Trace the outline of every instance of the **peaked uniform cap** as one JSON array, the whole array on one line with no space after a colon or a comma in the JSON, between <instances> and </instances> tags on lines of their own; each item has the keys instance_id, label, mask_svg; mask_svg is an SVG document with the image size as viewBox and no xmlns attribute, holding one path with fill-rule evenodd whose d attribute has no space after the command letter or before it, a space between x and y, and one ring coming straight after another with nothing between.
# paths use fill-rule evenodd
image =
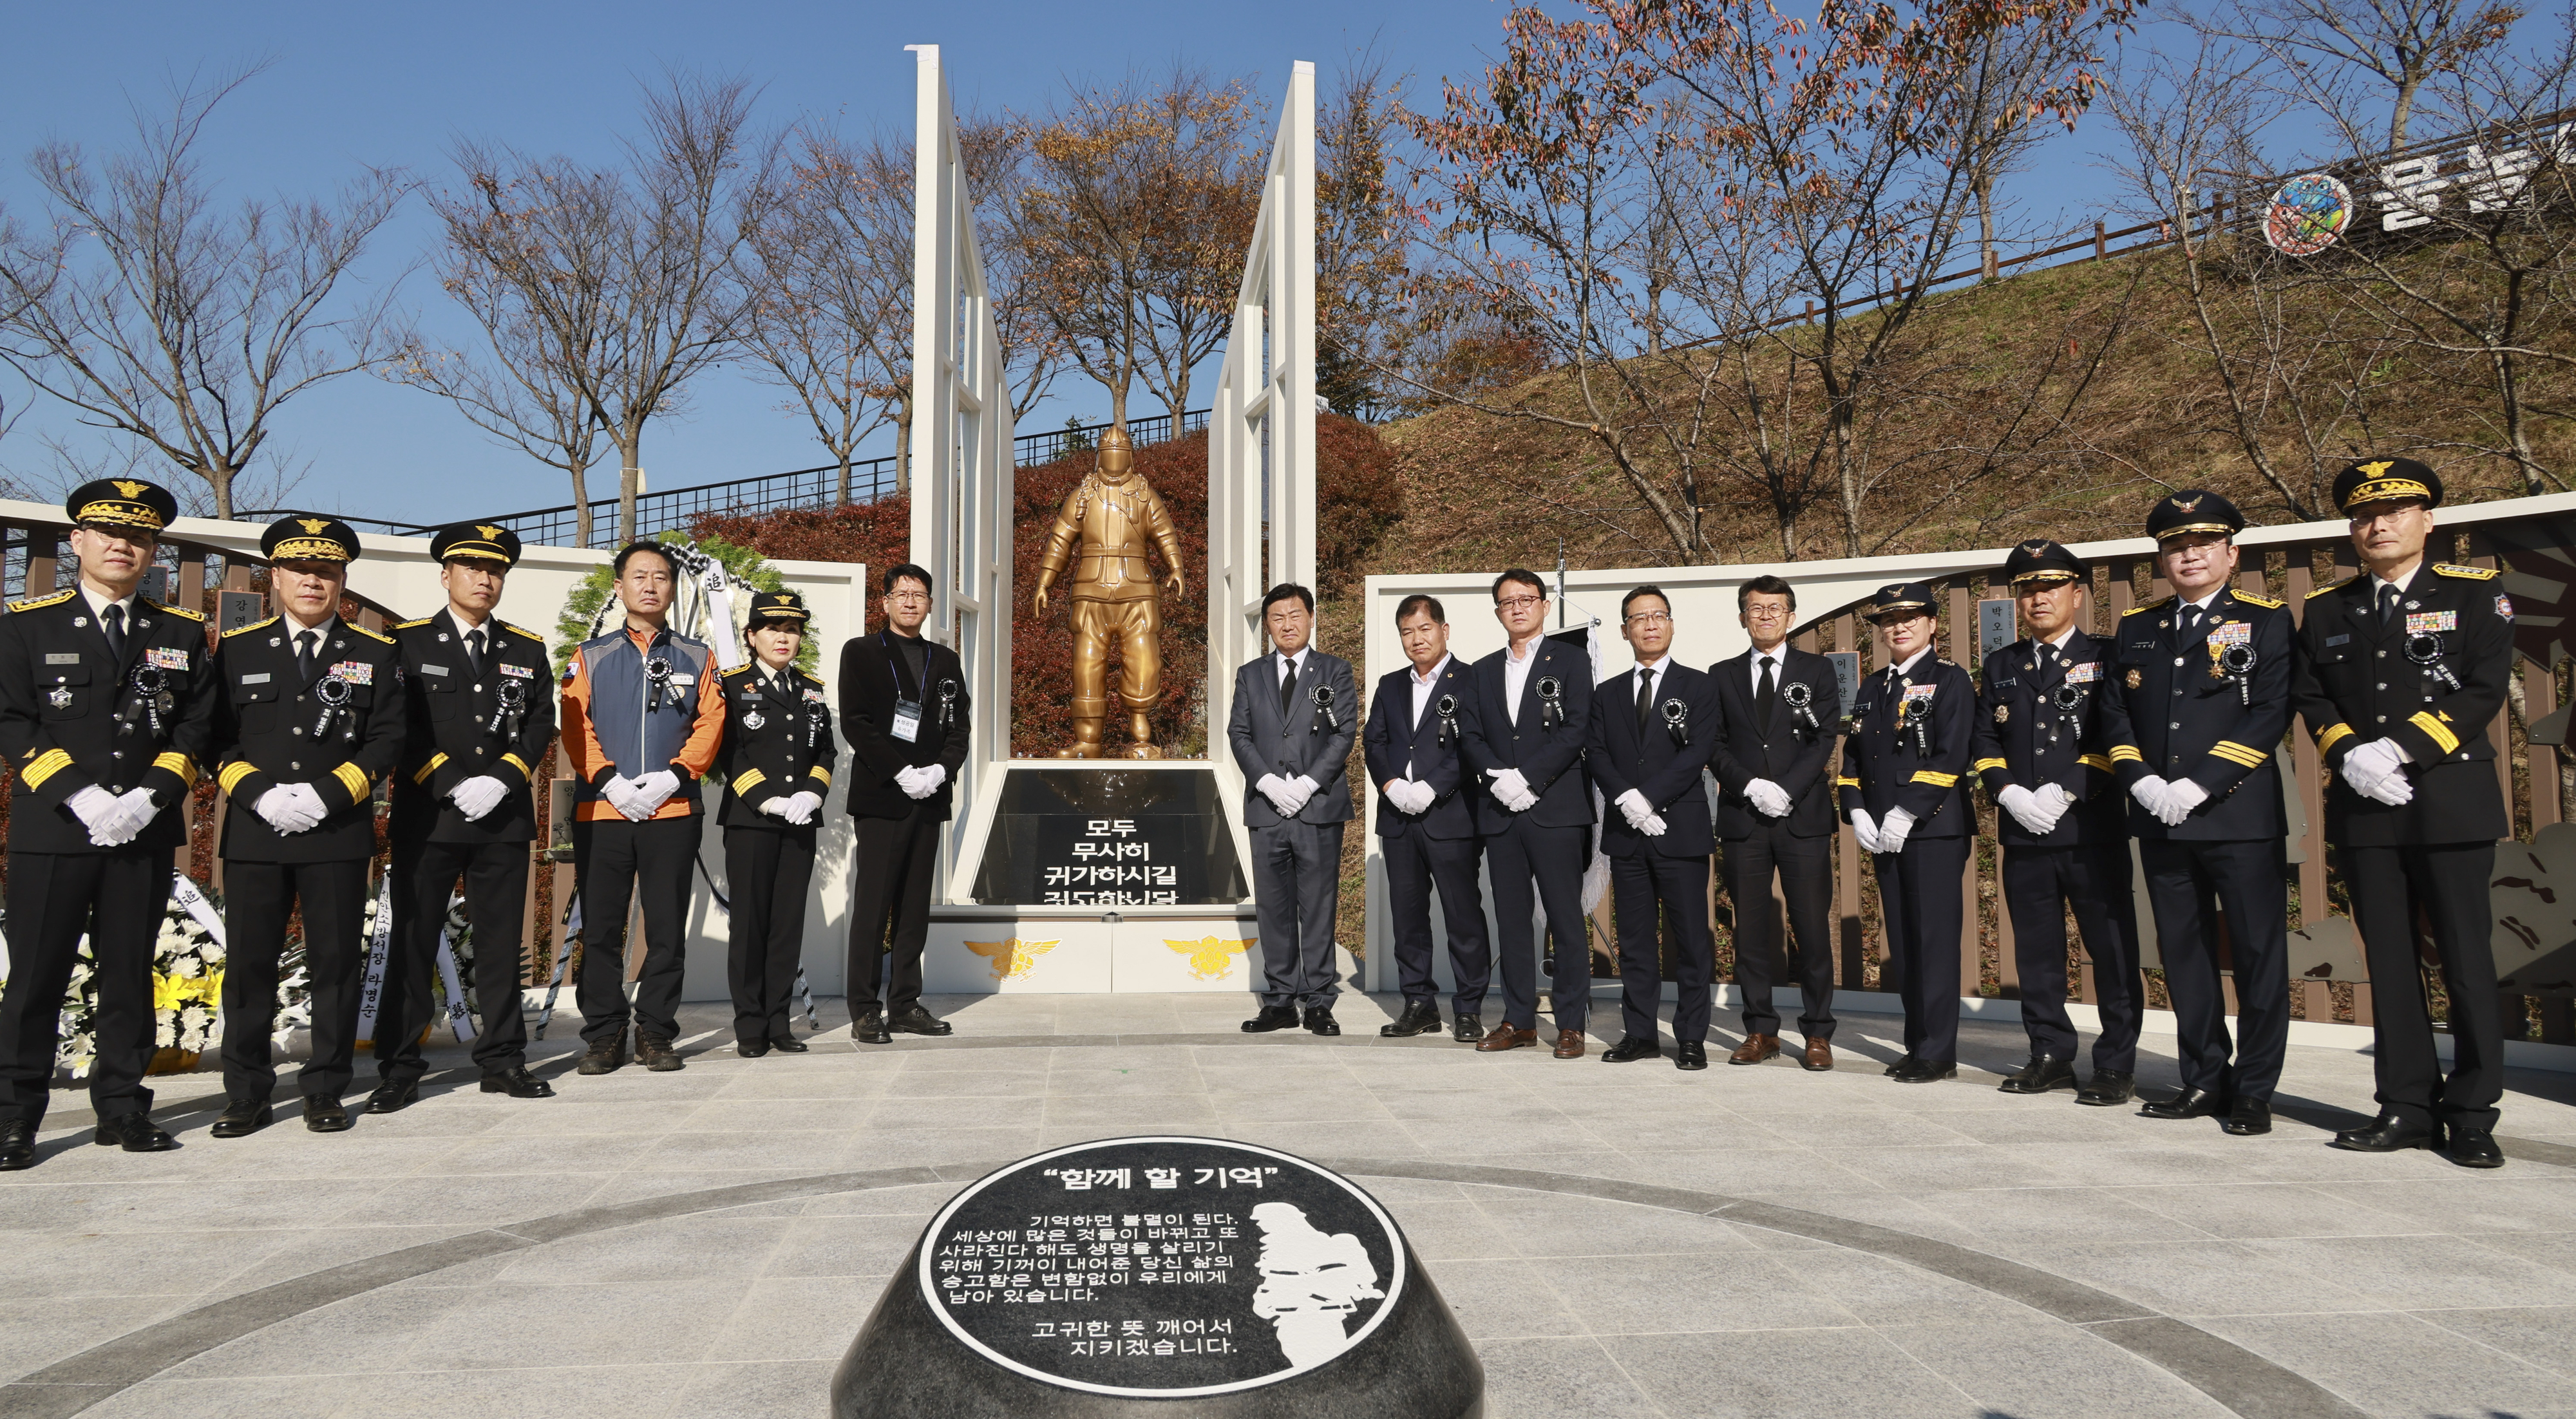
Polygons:
<instances>
[{"instance_id":1,"label":"peaked uniform cap","mask_svg":"<svg viewBox=\"0 0 2576 1419\"><path fill-rule=\"evenodd\" d=\"M2220 494L2202 489L2187 489L2174 492L2159 501L2149 513L2146 530L2150 536L2161 542L2180 536L2198 533L2215 533L2232 537L2246 526L2245 518L2232 503Z\"/></svg>"},{"instance_id":2,"label":"peaked uniform cap","mask_svg":"<svg viewBox=\"0 0 2576 1419\"><path fill-rule=\"evenodd\" d=\"M2422 500L2428 508L2440 506L2444 495L2443 481L2429 466L2410 458L2372 459L2349 466L2337 475L2331 489L2337 509L2350 515L2357 507L2377 502Z\"/></svg>"},{"instance_id":3,"label":"peaked uniform cap","mask_svg":"<svg viewBox=\"0 0 2576 1419\"><path fill-rule=\"evenodd\" d=\"M1928 585L1921 582L1905 582L1884 586L1876 592L1866 617L1874 621L1897 613L1927 611L1934 603L1934 596Z\"/></svg>"},{"instance_id":4,"label":"peaked uniform cap","mask_svg":"<svg viewBox=\"0 0 2576 1419\"><path fill-rule=\"evenodd\" d=\"M440 527L430 536L431 559L442 564L453 559L498 562L504 567L514 566L522 553L521 539L509 528L491 524L464 522Z\"/></svg>"},{"instance_id":5,"label":"peaked uniform cap","mask_svg":"<svg viewBox=\"0 0 2576 1419\"><path fill-rule=\"evenodd\" d=\"M272 523L262 538L262 555L271 561L292 560L345 563L355 561L361 552L358 534L346 522L317 514L290 514Z\"/></svg>"},{"instance_id":6,"label":"peaked uniform cap","mask_svg":"<svg viewBox=\"0 0 2576 1419\"><path fill-rule=\"evenodd\" d=\"M764 622L792 620L800 623L808 619L810 614L800 595L792 591L764 591L753 596L748 615L748 624L756 627Z\"/></svg>"},{"instance_id":7,"label":"peaked uniform cap","mask_svg":"<svg viewBox=\"0 0 2576 1419\"><path fill-rule=\"evenodd\" d=\"M2007 582L2015 586L2030 582L2052 582L2085 578L2090 569L2067 548L2053 540L2034 539L2018 544L2008 556L2005 568Z\"/></svg>"},{"instance_id":8,"label":"peaked uniform cap","mask_svg":"<svg viewBox=\"0 0 2576 1419\"><path fill-rule=\"evenodd\" d=\"M120 528L136 528L157 534L179 515L175 497L165 488L144 480L118 478L94 480L77 488L66 499L65 508L74 525L89 524Z\"/></svg>"}]
</instances>

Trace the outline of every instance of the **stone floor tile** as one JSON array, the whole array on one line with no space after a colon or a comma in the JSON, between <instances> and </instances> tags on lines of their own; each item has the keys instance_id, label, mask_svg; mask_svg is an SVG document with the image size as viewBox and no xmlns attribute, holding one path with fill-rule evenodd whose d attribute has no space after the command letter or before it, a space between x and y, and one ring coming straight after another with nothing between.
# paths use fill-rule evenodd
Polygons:
<instances>
[{"instance_id":1,"label":"stone floor tile","mask_svg":"<svg viewBox=\"0 0 2576 1419\"><path fill-rule=\"evenodd\" d=\"M2246 1245L2384 1304L2402 1307L2530 1306L2576 1304L2576 1276L2449 1236L2419 1235L2400 1237L2249 1240Z\"/></svg>"},{"instance_id":2,"label":"stone floor tile","mask_svg":"<svg viewBox=\"0 0 2576 1419\"><path fill-rule=\"evenodd\" d=\"M726 1419L811 1419L828 1412L829 1381L840 1354L837 1349L829 1359L816 1359L712 1363L692 1372L675 1395L672 1414L722 1416Z\"/></svg>"},{"instance_id":3,"label":"stone floor tile","mask_svg":"<svg viewBox=\"0 0 2576 1419\"><path fill-rule=\"evenodd\" d=\"M2209 1184L2125 1187L2116 1190L2124 1201L2165 1215L2209 1235L2236 1238L2285 1237L2345 1237L2408 1234L2424 1230L2420 1225L2324 1188L2292 1183L2252 1184L2213 1183Z\"/></svg>"},{"instance_id":4,"label":"stone floor tile","mask_svg":"<svg viewBox=\"0 0 2576 1419\"><path fill-rule=\"evenodd\" d=\"M1664 1414L1709 1419L1842 1419L1861 1414L1876 1419L1969 1419L1992 1412L1872 1329L1852 1326L1839 1328L1619 1335L1603 1337L1603 1348Z\"/></svg>"},{"instance_id":5,"label":"stone floor tile","mask_svg":"<svg viewBox=\"0 0 2576 1419\"><path fill-rule=\"evenodd\" d=\"M1793 1272L1769 1255L1747 1251L1728 1254L1683 1256L1646 1254L1570 1256L1547 1261L1545 1273L1589 1332L1603 1336L1843 1328L1858 1326L1857 1316L1831 1298L1796 1283Z\"/></svg>"},{"instance_id":6,"label":"stone floor tile","mask_svg":"<svg viewBox=\"0 0 2576 1419\"><path fill-rule=\"evenodd\" d=\"M1506 1338L1481 1343L1477 1349L1486 1374L1488 1419L1637 1419L1638 1415L1662 1412L1644 1390L1635 1384L1597 1339L1587 1338Z\"/></svg>"},{"instance_id":7,"label":"stone floor tile","mask_svg":"<svg viewBox=\"0 0 2576 1419\"><path fill-rule=\"evenodd\" d=\"M9 1380L39 1370L91 1347L152 1324L189 1307L194 1302L181 1296L89 1295L85 1296L48 1296L38 1299L0 1298L0 1380Z\"/></svg>"},{"instance_id":8,"label":"stone floor tile","mask_svg":"<svg viewBox=\"0 0 2576 1419\"><path fill-rule=\"evenodd\" d=\"M2133 1419L2146 1414L2162 1419L2223 1419L2234 1412L2169 1372L2081 1328L2025 1314L2024 1318L1981 1317L1976 1325L1878 1326L1878 1333L1970 1397L1984 1412L2022 1419Z\"/></svg>"},{"instance_id":9,"label":"stone floor tile","mask_svg":"<svg viewBox=\"0 0 2576 1419\"><path fill-rule=\"evenodd\" d=\"M2195 1318L2193 1323L2274 1361L2315 1378L2348 1401L2379 1415L2405 1416L2520 1415L2536 1410L2576 1408L2576 1380L2511 1358L2494 1349L2406 1314L2335 1316L2239 1316Z\"/></svg>"},{"instance_id":10,"label":"stone floor tile","mask_svg":"<svg viewBox=\"0 0 2576 1419\"><path fill-rule=\"evenodd\" d=\"M502 1275L512 1286L652 1287L758 1276L778 1246L782 1231L798 1224L774 1219L735 1219L719 1214L668 1219L653 1224L607 1230L530 1248Z\"/></svg>"},{"instance_id":11,"label":"stone floor tile","mask_svg":"<svg viewBox=\"0 0 2576 1419\"><path fill-rule=\"evenodd\" d=\"M350 1386L345 1377L308 1375L288 1377L153 1379L126 1390L82 1411L84 1419L165 1419L182 1414L190 1419L328 1419L345 1413Z\"/></svg>"},{"instance_id":12,"label":"stone floor tile","mask_svg":"<svg viewBox=\"0 0 2576 1419\"><path fill-rule=\"evenodd\" d=\"M2487 1308L2411 1311L2415 1318L2493 1348L2525 1362L2576 1379L2576 1307Z\"/></svg>"},{"instance_id":13,"label":"stone floor tile","mask_svg":"<svg viewBox=\"0 0 2576 1419\"><path fill-rule=\"evenodd\" d=\"M2576 1223L2576 1171L2545 1167L2479 1172L2444 1164L2442 1173L2432 1178L2399 1180L2342 1180L2318 1184L2319 1190L2399 1220L2413 1229L2458 1233L2558 1233Z\"/></svg>"},{"instance_id":14,"label":"stone floor tile","mask_svg":"<svg viewBox=\"0 0 2576 1419\"><path fill-rule=\"evenodd\" d=\"M2173 1315L2360 1312L2397 1309L2391 1304L2340 1285L2331 1274L2312 1271L2292 1261L2262 1253L2243 1243L2215 1238L2192 1238L2183 1240L1993 1245L1998 1253Z\"/></svg>"},{"instance_id":15,"label":"stone floor tile","mask_svg":"<svg viewBox=\"0 0 2576 1419\"><path fill-rule=\"evenodd\" d=\"M788 1225L768 1254L760 1273L766 1279L804 1279L886 1275L893 1273L921 1236L932 1216L931 1212L908 1215L802 1217Z\"/></svg>"}]
</instances>

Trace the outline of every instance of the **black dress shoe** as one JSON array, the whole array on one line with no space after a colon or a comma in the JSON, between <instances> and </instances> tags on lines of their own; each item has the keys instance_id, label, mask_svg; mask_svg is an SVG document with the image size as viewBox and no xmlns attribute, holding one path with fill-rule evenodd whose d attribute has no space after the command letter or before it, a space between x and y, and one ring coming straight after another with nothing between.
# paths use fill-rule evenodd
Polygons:
<instances>
[{"instance_id":1,"label":"black dress shoe","mask_svg":"<svg viewBox=\"0 0 2576 1419\"><path fill-rule=\"evenodd\" d=\"M1704 1043L1682 1043L1677 1046L1675 1061L1677 1069L1688 1071L1705 1070L1708 1066Z\"/></svg>"},{"instance_id":2,"label":"black dress shoe","mask_svg":"<svg viewBox=\"0 0 2576 1419\"><path fill-rule=\"evenodd\" d=\"M2006 1077L1999 1086L1999 1091L2012 1094L2044 1094L2062 1088L2075 1088L2077 1081L2072 1061L2064 1057L2034 1054L2021 1069Z\"/></svg>"},{"instance_id":3,"label":"black dress shoe","mask_svg":"<svg viewBox=\"0 0 2576 1419\"><path fill-rule=\"evenodd\" d=\"M887 1026L890 1030L926 1036L947 1036L953 1034L953 1025L936 1018L925 1008L916 1003L888 1020Z\"/></svg>"},{"instance_id":4,"label":"black dress shoe","mask_svg":"<svg viewBox=\"0 0 2576 1419\"><path fill-rule=\"evenodd\" d=\"M2447 1140L2443 1153L2455 1164L2467 1168L2489 1169L2503 1167L2505 1159L2488 1129L2454 1123L2447 1128Z\"/></svg>"},{"instance_id":5,"label":"black dress shoe","mask_svg":"<svg viewBox=\"0 0 2576 1419\"><path fill-rule=\"evenodd\" d=\"M1883 1071L1884 1076L1893 1077L1912 1068L1918 1061L1914 1054L1908 1051L1897 1060L1887 1065Z\"/></svg>"},{"instance_id":6,"label":"black dress shoe","mask_svg":"<svg viewBox=\"0 0 2576 1419\"><path fill-rule=\"evenodd\" d=\"M539 1098L554 1097L554 1091L548 1082L536 1076L523 1065L514 1065L503 1071L484 1075L480 1084L481 1091L487 1093L504 1093L517 1098Z\"/></svg>"},{"instance_id":7,"label":"black dress shoe","mask_svg":"<svg viewBox=\"0 0 2576 1419\"><path fill-rule=\"evenodd\" d=\"M1379 1034L1383 1037L1410 1037L1438 1031L1441 1027L1441 1019L1436 1005L1425 1002L1408 1001L1396 1019L1380 1027Z\"/></svg>"},{"instance_id":8,"label":"black dress shoe","mask_svg":"<svg viewBox=\"0 0 2576 1419\"><path fill-rule=\"evenodd\" d=\"M1463 1043L1477 1043L1485 1037L1486 1031L1478 1014L1460 1014L1453 1017L1451 1033L1453 1040Z\"/></svg>"},{"instance_id":9,"label":"black dress shoe","mask_svg":"<svg viewBox=\"0 0 2576 1419\"><path fill-rule=\"evenodd\" d=\"M305 1124L309 1131L322 1133L344 1131L351 1127L351 1121L340 1100L317 1096L306 1098L304 1105Z\"/></svg>"},{"instance_id":10,"label":"black dress shoe","mask_svg":"<svg viewBox=\"0 0 2576 1419\"><path fill-rule=\"evenodd\" d=\"M766 1040L752 1043L737 1042L737 1053L740 1058L755 1058L765 1056L771 1047Z\"/></svg>"},{"instance_id":11,"label":"black dress shoe","mask_svg":"<svg viewBox=\"0 0 2576 1419\"><path fill-rule=\"evenodd\" d=\"M1905 1084L1917 1084L1935 1082L1955 1078L1957 1073L1955 1061L1935 1061L1916 1058L1910 1067L1898 1072L1893 1076L1897 1082Z\"/></svg>"},{"instance_id":12,"label":"black dress shoe","mask_svg":"<svg viewBox=\"0 0 2576 1419\"><path fill-rule=\"evenodd\" d=\"M2227 1102L2217 1094L2205 1089L2187 1088L2171 1099L2146 1103L2138 1112L2141 1117L2169 1120L2177 1120L2220 1115L2227 1112Z\"/></svg>"},{"instance_id":13,"label":"black dress shoe","mask_svg":"<svg viewBox=\"0 0 2576 1419\"><path fill-rule=\"evenodd\" d=\"M2246 1098L2234 1100L2221 1131L2232 1136L2254 1136L2267 1134L2273 1130L2268 1101Z\"/></svg>"},{"instance_id":14,"label":"black dress shoe","mask_svg":"<svg viewBox=\"0 0 2576 1419\"><path fill-rule=\"evenodd\" d=\"M0 1171L23 1170L33 1166L35 1159L35 1127L22 1120L12 1120L0 1126Z\"/></svg>"},{"instance_id":15,"label":"black dress shoe","mask_svg":"<svg viewBox=\"0 0 2576 1419\"><path fill-rule=\"evenodd\" d=\"M2114 1106L2128 1101L2134 1095L2134 1076L2132 1072L2103 1070L2097 1068L2091 1079L2077 1094L2076 1102L2083 1105L2101 1107Z\"/></svg>"},{"instance_id":16,"label":"black dress shoe","mask_svg":"<svg viewBox=\"0 0 2576 1419\"><path fill-rule=\"evenodd\" d=\"M1263 1006L1253 1019L1242 1022L1241 1031L1249 1033L1265 1033L1293 1027L1298 1024L1298 1011L1292 1006Z\"/></svg>"},{"instance_id":17,"label":"black dress shoe","mask_svg":"<svg viewBox=\"0 0 2576 1419\"><path fill-rule=\"evenodd\" d=\"M211 1136L220 1140L247 1136L271 1125L274 1117L272 1106L266 1101L236 1101L231 1101L209 1130Z\"/></svg>"},{"instance_id":18,"label":"black dress shoe","mask_svg":"<svg viewBox=\"0 0 2576 1419\"><path fill-rule=\"evenodd\" d=\"M2347 1151L2378 1153L2437 1148L2441 1141L2440 1131L2433 1125L2414 1123L2394 1114L2383 1112L2370 1123L2359 1127L2338 1131L2330 1141L2330 1146Z\"/></svg>"},{"instance_id":19,"label":"black dress shoe","mask_svg":"<svg viewBox=\"0 0 2576 1419\"><path fill-rule=\"evenodd\" d=\"M891 1035L884 1016L880 1010L868 1009L853 1022L852 1033L855 1040L868 1043L890 1043Z\"/></svg>"},{"instance_id":20,"label":"black dress shoe","mask_svg":"<svg viewBox=\"0 0 2576 1419\"><path fill-rule=\"evenodd\" d=\"M1631 1062L1647 1058L1660 1057L1661 1052L1659 1038L1654 1036L1643 1037L1629 1036L1604 1051L1600 1057L1606 1062Z\"/></svg>"},{"instance_id":21,"label":"black dress shoe","mask_svg":"<svg viewBox=\"0 0 2576 1419\"><path fill-rule=\"evenodd\" d=\"M129 1152L153 1152L174 1150L182 1145L139 1110L100 1118L94 1137L96 1143L103 1146L118 1146Z\"/></svg>"},{"instance_id":22,"label":"black dress shoe","mask_svg":"<svg viewBox=\"0 0 2576 1419\"><path fill-rule=\"evenodd\" d=\"M781 1037L774 1037L769 1040L769 1047L781 1052L790 1053L803 1053L811 1051L808 1044L790 1035Z\"/></svg>"},{"instance_id":23,"label":"black dress shoe","mask_svg":"<svg viewBox=\"0 0 2576 1419\"><path fill-rule=\"evenodd\" d=\"M1342 1031L1333 1016L1331 1008L1327 1007L1310 1007L1304 1012L1303 1027L1310 1033L1318 1036L1337 1037Z\"/></svg>"},{"instance_id":24,"label":"black dress shoe","mask_svg":"<svg viewBox=\"0 0 2576 1419\"><path fill-rule=\"evenodd\" d=\"M385 1081L371 1093L364 1111L371 1114L391 1114L418 1100L420 1090L416 1079Z\"/></svg>"}]
</instances>

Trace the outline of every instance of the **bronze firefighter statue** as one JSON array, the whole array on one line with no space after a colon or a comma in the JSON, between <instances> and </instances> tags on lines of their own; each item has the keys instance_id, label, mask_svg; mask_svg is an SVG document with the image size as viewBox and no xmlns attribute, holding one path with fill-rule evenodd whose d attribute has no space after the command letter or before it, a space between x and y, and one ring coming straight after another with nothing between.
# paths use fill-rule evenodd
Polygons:
<instances>
[{"instance_id":1,"label":"bronze firefighter statue","mask_svg":"<svg viewBox=\"0 0 2576 1419\"><path fill-rule=\"evenodd\" d=\"M1127 432L1114 427L1102 433L1094 468L1068 497L1058 512L1040 560L1032 609L1042 618L1048 609L1050 591L1071 564L1070 591L1073 636L1072 709L1075 738L1068 755L1077 758L1102 758L1104 728L1109 708L1107 670L1111 642L1118 644L1121 665L1117 696L1128 713L1131 743L1122 756L1140 759L1159 758L1146 714L1161 697L1160 594L1148 561L1149 549L1158 547L1167 570L1162 582L1176 597L1185 590L1178 541L1165 504L1135 467L1135 456Z\"/></svg>"}]
</instances>

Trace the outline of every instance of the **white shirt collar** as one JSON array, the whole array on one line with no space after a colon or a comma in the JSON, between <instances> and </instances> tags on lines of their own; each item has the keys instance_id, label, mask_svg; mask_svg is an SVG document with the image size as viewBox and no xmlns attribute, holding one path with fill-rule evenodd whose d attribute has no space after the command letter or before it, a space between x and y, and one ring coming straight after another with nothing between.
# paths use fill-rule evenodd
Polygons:
<instances>
[{"instance_id":1,"label":"white shirt collar","mask_svg":"<svg viewBox=\"0 0 2576 1419\"><path fill-rule=\"evenodd\" d=\"M2419 561L2416 568L2409 571L2403 581L2391 581L2374 572L2372 576L2374 600L2377 593L2377 588L2384 586L2393 586L2402 594L2422 569L2423 563Z\"/></svg>"},{"instance_id":2,"label":"white shirt collar","mask_svg":"<svg viewBox=\"0 0 2576 1419\"><path fill-rule=\"evenodd\" d=\"M2223 582L2212 588L2206 595L2183 603L2195 609L2207 610L2217 597L2227 589L2227 584Z\"/></svg>"},{"instance_id":3,"label":"white shirt collar","mask_svg":"<svg viewBox=\"0 0 2576 1419\"><path fill-rule=\"evenodd\" d=\"M2062 653L2078 628L2074 623L2070 622L2066 628L2057 636L2044 643L2059 649Z\"/></svg>"},{"instance_id":4,"label":"white shirt collar","mask_svg":"<svg viewBox=\"0 0 2576 1419\"><path fill-rule=\"evenodd\" d=\"M1426 672L1414 670L1408 664L1408 670L1411 671L1412 681L1416 686L1427 686L1436 682L1440 675L1444 673L1452 661L1451 655L1444 653L1440 660Z\"/></svg>"},{"instance_id":5,"label":"white shirt collar","mask_svg":"<svg viewBox=\"0 0 2576 1419\"><path fill-rule=\"evenodd\" d=\"M120 599L108 600L84 582L80 584L81 592L94 617L104 624L106 608L112 605L120 608L120 615L131 628L136 593L129 593Z\"/></svg>"},{"instance_id":6,"label":"white shirt collar","mask_svg":"<svg viewBox=\"0 0 2576 1419\"><path fill-rule=\"evenodd\" d=\"M1908 675L1927 656L1931 654L1933 647L1927 644L1924 648L1895 666L1896 673L1901 676Z\"/></svg>"},{"instance_id":7,"label":"white shirt collar","mask_svg":"<svg viewBox=\"0 0 2576 1419\"><path fill-rule=\"evenodd\" d=\"M1274 657L1302 673L1304 661L1312 653L1311 643L1292 656L1279 652L1274 652Z\"/></svg>"},{"instance_id":8,"label":"white shirt collar","mask_svg":"<svg viewBox=\"0 0 2576 1419\"><path fill-rule=\"evenodd\" d=\"M1506 652L1507 660L1515 664L1524 663L1534 659L1536 652L1546 639L1544 632L1530 638L1527 644L1527 653L1523 653L1513 646L1507 638Z\"/></svg>"},{"instance_id":9,"label":"white shirt collar","mask_svg":"<svg viewBox=\"0 0 2576 1419\"><path fill-rule=\"evenodd\" d=\"M280 614L281 628L292 646L296 639L309 631L318 634L323 642L327 642L338 620L337 615L328 616L321 622L311 627L299 626L291 617Z\"/></svg>"},{"instance_id":10,"label":"white shirt collar","mask_svg":"<svg viewBox=\"0 0 2576 1419\"><path fill-rule=\"evenodd\" d=\"M1650 664L1639 662L1636 667L1637 671L1651 682L1659 679L1673 662L1669 653Z\"/></svg>"}]
</instances>

